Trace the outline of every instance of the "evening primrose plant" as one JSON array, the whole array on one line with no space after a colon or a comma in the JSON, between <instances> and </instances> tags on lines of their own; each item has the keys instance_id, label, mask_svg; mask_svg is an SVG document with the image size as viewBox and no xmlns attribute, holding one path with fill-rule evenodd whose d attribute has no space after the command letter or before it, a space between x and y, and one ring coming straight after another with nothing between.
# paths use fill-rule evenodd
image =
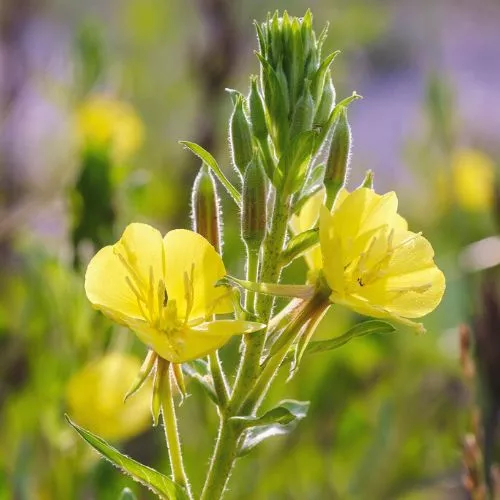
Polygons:
<instances>
[{"instance_id":1,"label":"evening primrose plant","mask_svg":"<svg viewBox=\"0 0 500 500\"><path fill-rule=\"evenodd\" d=\"M256 26L259 48L260 75L251 77L247 95L231 89L233 108L229 121L229 152L238 182L233 184L210 153L194 142L181 142L203 161L192 191L193 230L175 229L164 235L147 224L130 223L117 243L102 248L89 263L85 279L85 291L92 305L113 321L129 328L147 346L147 356L125 399L132 401L138 391L149 391L154 425L162 414L171 467L170 475L155 471L122 454L98 436L72 422L79 434L106 458L163 498L219 499L224 496L236 460L270 437L289 433L306 414L309 402L284 400L264 413L259 409L280 368L287 368L292 377L308 354L334 349L359 336L394 331L397 326L422 333L424 326L411 320L422 317L437 307L445 290L444 276L434 263L432 245L419 233L411 232L404 218L397 213L397 196L392 192L380 196L373 189L373 176L370 172L361 186L350 192L345 188L351 153L351 130L347 119L348 105L359 97L356 93L337 103L330 68L337 53L322 54L327 28L317 37L312 27L312 14L308 11L303 18L275 14ZM218 434L202 491L193 492L185 469L175 407L190 390L190 384L198 384L216 407L219 418ZM245 276L229 276L221 258L223 221L218 192L219 184L227 191L240 215L242 240L246 247ZM342 335L329 340L313 341L315 331L326 311L337 303L376 320L364 321ZM239 366L234 375L226 372L217 353L233 337L241 339ZM293 261L304 256L310 269L303 283L282 283L281 271ZM274 297L285 297L289 301L279 310Z\"/></svg>"}]
</instances>

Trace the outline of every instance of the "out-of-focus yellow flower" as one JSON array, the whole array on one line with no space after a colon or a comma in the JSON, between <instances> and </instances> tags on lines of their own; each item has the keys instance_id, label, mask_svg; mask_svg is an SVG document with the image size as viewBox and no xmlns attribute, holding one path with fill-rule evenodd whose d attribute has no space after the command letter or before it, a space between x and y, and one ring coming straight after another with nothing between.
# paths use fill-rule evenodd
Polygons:
<instances>
[{"instance_id":1,"label":"out-of-focus yellow flower","mask_svg":"<svg viewBox=\"0 0 500 500\"><path fill-rule=\"evenodd\" d=\"M127 160L141 145L144 138L144 127L140 119L130 104L107 97L98 95L88 98L77 111L77 129L82 143L97 148L110 147L114 158L118 161Z\"/></svg>"},{"instance_id":2,"label":"out-of-focus yellow flower","mask_svg":"<svg viewBox=\"0 0 500 500\"><path fill-rule=\"evenodd\" d=\"M113 320L132 329L140 339L164 359L173 363L180 363L206 355L224 345L233 335L248 333L261 329L263 325L241 320L224 319L211 321L213 315L233 312L232 302L226 288L215 287L216 282L227 274L222 259L209 242L199 234L183 229L169 231L163 239L160 232L146 224L134 223L127 227L117 244L102 248L90 262L86 272L85 289L88 298L94 306Z\"/></svg>"},{"instance_id":3,"label":"out-of-focus yellow flower","mask_svg":"<svg viewBox=\"0 0 500 500\"><path fill-rule=\"evenodd\" d=\"M294 234L298 234L311 229L315 226L318 220L320 209L324 202L325 196L325 190L321 189L307 200L302 207L297 215L293 215L290 221L290 226ZM322 261L321 252L319 246L315 246L304 254L304 257L309 268L308 279L310 281L314 281L317 276L317 271L321 269L322 265Z\"/></svg>"},{"instance_id":4,"label":"out-of-focus yellow flower","mask_svg":"<svg viewBox=\"0 0 500 500\"><path fill-rule=\"evenodd\" d=\"M406 222L397 212L398 199L394 191L381 196L367 188L359 188L349 194L345 189L340 192L331 214L325 206L321 207L319 229L324 276L331 291L330 301L342 304L361 314L379 318L393 319L423 331L423 326L408 319L422 317L435 309L441 300L445 289L445 277L433 261L434 252L429 242L420 234L409 231Z\"/></svg>"},{"instance_id":5,"label":"out-of-focus yellow flower","mask_svg":"<svg viewBox=\"0 0 500 500\"><path fill-rule=\"evenodd\" d=\"M489 210L492 206L494 194L495 166L492 160L481 151L469 149L464 149L457 152L453 158L452 167L453 187L458 205L464 209L473 212L484 212Z\"/></svg>"},{"instance_id":6,"label":"out-of-focus yellow flower","mask_svg":"<svg viewBox=\"0 0 500 500\"><path fill-rule=\"evenodd\" d=\"M119 440L130 438L146 430L150 423L150 391L141 391L124 403L124 396L134 381L141 364L135 356L118 353L112 353L86 366L72 377L67 385L66 398L71 416L88 429L106 439Z\"/></svg>"}]
</instances>

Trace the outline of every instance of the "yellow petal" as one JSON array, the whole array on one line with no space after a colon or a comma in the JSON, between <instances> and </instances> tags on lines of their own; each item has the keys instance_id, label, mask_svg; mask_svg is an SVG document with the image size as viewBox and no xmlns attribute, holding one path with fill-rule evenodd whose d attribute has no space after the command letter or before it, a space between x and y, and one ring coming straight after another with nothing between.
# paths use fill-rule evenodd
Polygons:
<instances>
[{"instance_id":1,"label":"yellow petal","mask_svg":"<svg viewBox=\"0 0 500 500\"><path fill-rule=\"evenodd\" d=\"M306 231L313 228L318 220L320 208L323 205L325 196L325 190L321 189L307 200L302 207L297 215L293 215L290 221L290 225L293 232L296 234Z\"/></svg>"},{"instance_id":2,"label":"yellow petal","mask_svg":"<svg viewBox=\"0 0 500 500\"><path fill-rule=\"evenodd\" d=\"M224 287L214 287L216 282L226 275L226 271L222 259L211 244L200 235L191 231L179 229L168 232L164 239L166 259L166 285L169 300L175 299L180 318L184 318L187 310L186 291L186 278L192 282L193 302L189 317L192 319L197 318L204 318L217 313L228 313L233 311L232 303L227 291Z\"/></svg>"},{"instance_id":3,"label":"yellow petal","mask_svg":"<svg viewBox=\"0 0 500 500\"><path fill-rule=\"evenodd\" d=\"M88 298L93 305L113 320L123 324L127 317L136 318L143 318L136 297L130 288L126 281L126 274L123 265L115 253L112 246L108 246L103 248L93 257L88 266L85 277L85 290Z\"/></svg>"},{"instance_id":4,"label":"yellow petal","mask_svg":"<svg viewBox=\"0 0 500 500\"><path fill-rule=\"evenodd\" d=\"M163 358L174 363L180 363L201 357L221 347L234 335L239 334L251 333L262 329L265 325L239 320L219 320L203 323L195 327L187 325L181 327L177 330L169 333L161 333L145 324L137 326L136 332L140 339L149 346Z\"/></svg>"},{"instance_id":5,"label":"yellow petal","mask_svg":"<svg viewBox=\"0 0 500 500\"><path fill-rule=\"evenodd\" d=\"M150 424L150 391L146 386L124 404L124 397L134 380L140 368L141 362L135 357L130 355L115 353L106 355L100 359L87 365L73 376L68 383L66 390L66 395L70 414L78 423L106 439L119 440L132 437L146 430ZM151 385L147 380L146 385Z\"/></svg>"},{"instance_id":6,"label":"yellow petal","mask_svg":"<svg viewBox=\"0 0 500 500\"><path fill-rule=\"evenodd\" d=\"M341 243L335 231L334 218L325 206L322 206L320 212L319 232L323 271L328 284L332 290L342 294L344 277L344 258Z\"/></svg>"}]
</instances>

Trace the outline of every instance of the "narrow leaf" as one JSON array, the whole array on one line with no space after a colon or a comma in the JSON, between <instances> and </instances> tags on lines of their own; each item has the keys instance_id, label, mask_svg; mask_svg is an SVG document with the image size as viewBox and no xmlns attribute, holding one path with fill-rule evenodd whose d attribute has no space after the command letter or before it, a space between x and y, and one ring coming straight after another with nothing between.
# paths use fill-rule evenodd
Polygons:
<instances>
[{"instance_id":1,"label":"narrow leaf","mask_svg":"<svg viewBox=\"0 0 500 500\"><path fill-rule=\"evenodd\" d=\"M279 405L268 412L261 417L254 417L253 422L251 417L234 417L232 418L247 428L243 435L239 445L238 456L242 456L247 454L261 442L271 437L288 434L294 430L299 421L303 419L306 415L309 407L309 402L298 401L294 400L286 400L279 403Z\"/></svg>"},{"instance_id":2,"label":"narrow leaf","mask_svg":"<svg viewBox=\"0 0 500 500\"><path fill-rule=\"evenodd\" d=\"M180 141L180 143L188 148L206 164L212 169L214 173L238 206L241 206L241 195L239 192L223 173L214 157L210 153L200 146L195 143L188 141Z\"/></svg>"},{"instance_id":3,"label":"narrow leaf","mask_svg":"<svg viewBox=\"0 0 500 500\"><path fill-rule=\"evenodd\" d=\"M341 336L326 340L310 342L305 353L310 354L333 350L338 348L355 338L365 336L371 334L387 334L392 333L396 330L392 324L379 320L369 320L354 326L347 332Z\"/></svg>"},{"instance_id":4,"label":"narrow leaf","mask_svg":"<svg viewBox=\"0 0 500 500\"><path fill-rule=\"evenodd\" d=\"M136 481L146 486L162 498L170 500L188 500L188 497L182 488L167 477L157 471L138 462L124 455L114 448L101 438L72 422L70 418L66 415L67 421L89 445L114 465L130 476Z\"/></svg>"}]
</instances>

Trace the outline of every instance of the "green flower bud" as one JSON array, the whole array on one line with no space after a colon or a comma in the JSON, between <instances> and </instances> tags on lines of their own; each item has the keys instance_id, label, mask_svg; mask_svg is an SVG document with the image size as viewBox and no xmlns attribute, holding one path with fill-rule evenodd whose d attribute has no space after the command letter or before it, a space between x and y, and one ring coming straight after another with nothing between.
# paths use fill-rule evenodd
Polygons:
<instances>
[{"instance_id":1,"label":"green flower bud","mask_svg":"<svg viewBox=\"0 0 500 500\"><path fill-rule=\"evenodd\" d=\"M203 164L194 182L192 193L192 208L193 230L207 239L220 254L221 247L220 205L215 181L207 166Z\"/></svg>"},{"instance_id":2,"label":"green flower bud","mask_svg":"<svg viewBox=\"0 0 500 500\"><path fill-rule=\"evenodd\" d=\"M229 135L230 139L232 159L234 165L242 176L246 167L252 159L253 155L252 136L249 123L244 111L244 98L240 96L236 98L234 109L230 119L230 131Z\"/></svg>"},{"instance_id":3,"label":"green flower bud","mask_svg":"<svg viewBox=\"0 0 500 500\"><path fill-rule=\"evenodd\" d=\"M250 115L253 133L256 138L261 141L267 140L268 132L265 115L264 103L257 87L257 77L253 76L251 80L251 88L248 100L250 109Z\"/></svg>"},{"instance_id":4,"label":"green flower bud","mask_svg":"<svg viewBox=\"0 0 500 500\"><path fill-rule=\"evenodd\" d=\"M309 82L307 82L304 93L303 94L297 103L294 114L290 131L290 138L293 139L298 134L305 131L311 130L312 126L315 106L313 100L310 90Z\"/></svg>"},{"instance_id":5,"label":"green flower bud","mask_svg":"<svg viewBox=\"0 0 500 500\"><path fill-rule=\"evenodd\" d=\"M345 183L347 177L350 158L351 140L351 130L347 118L347 111L345 107L341 105L334 129L325 171L324 182L327 194L326 206L331 210L337 194L340 189Z\"/></svg>"},{"instance_id":6,"label":"green flower bud","mask_svg":"<svg viewBox=\"0 0 500 500\"><path fill-rule=\"evenodd\" d=\"M330 77L326 83L325 83L319 104L313 122L315 126L320 127L325 126L329 118L334 106L336 95L332 80Z\"/></svg>"},{"instance_id":7,"label":"green flower bud","mask_svg":"<svg viewBox=\"0 0 500 500\"><path fill-rule=\"evenodd\" d=\"M259 248L264 238L266 228L267 214L267 200L266 177L261 166L257 160L250 162L244 174L242 197L241 230L242 238L249 247Z\"/></svg>"}]
</instances>

